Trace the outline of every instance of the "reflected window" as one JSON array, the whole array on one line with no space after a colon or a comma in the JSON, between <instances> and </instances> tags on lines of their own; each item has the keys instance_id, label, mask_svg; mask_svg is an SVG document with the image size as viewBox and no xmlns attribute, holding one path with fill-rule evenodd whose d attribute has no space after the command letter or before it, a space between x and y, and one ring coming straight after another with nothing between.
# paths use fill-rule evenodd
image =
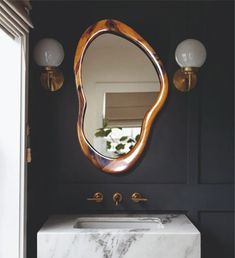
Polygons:
<instances>
[{"instance_id":1,"label":"reflected window","mask_svg":"<svg viewBox=\"0 0 235 258\"><path fill-rule=\"evenodd\" d=\"M110 155L108 156L116 157L120 156L129 152L133 147L137 141L138 140L141 128L139 127L134 128L132 127L128 128L124 128L118 127L120 128L107 128L107 129L110 133L105 137L103 139L103 144L105 147L105 151Z\"/></svg>"},{"instance_id":2,"label":"reflected window","mask_svg":"<svg viewBox=\"0 0 235 258\"><path fill-rule=\"evenodd\" d=\"M95 135L94 144L95 148L102 150L102 154L105 154L111 157L118 157L129 152L135 144L137 141L139 137L141 129L141 127L130 127L124 128L120 127L116 128L111 128L106 126L98 129Z\"/></svg>"},{"instance_id":3,"label":"reflected window","mask_svg":"<svg viewBox=\"0 0 235 258\"><path fill-rule=\"evenodd\" d=\"M159 92L154 91L152 92L114 92L105 94L104 107L105 112L104 119L109 127L115 127L119 126L126 127L141 127L143 119L146 113L150 108L156 99Z\"/></svg>"}]
</instances>

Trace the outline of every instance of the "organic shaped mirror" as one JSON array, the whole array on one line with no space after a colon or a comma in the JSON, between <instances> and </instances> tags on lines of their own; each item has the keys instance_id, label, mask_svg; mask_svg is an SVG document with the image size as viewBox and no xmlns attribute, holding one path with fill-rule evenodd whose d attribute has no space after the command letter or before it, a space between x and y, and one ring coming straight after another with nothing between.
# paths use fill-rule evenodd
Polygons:
<instances>
[{"instance_id":1,"label":"organic shaped mirror","mask_svg":"<svg viewBox=\"0 0 235 258\"><path fill-rule=\"evenodd\" d=\"M103 171L109 173L120 173L126 171L132 167L138 159L142 153L146 144L150 131L154 119L166 100L168 89L168 83L166 73L160 61L155 52L147 42L131 28L121 22L114 20L102 20L87 29L82 36L78 44L75 57L74 67L79 103L79 110L77 128L79 141L83 152L93 164Z\"/></svg>"}]
</instances>

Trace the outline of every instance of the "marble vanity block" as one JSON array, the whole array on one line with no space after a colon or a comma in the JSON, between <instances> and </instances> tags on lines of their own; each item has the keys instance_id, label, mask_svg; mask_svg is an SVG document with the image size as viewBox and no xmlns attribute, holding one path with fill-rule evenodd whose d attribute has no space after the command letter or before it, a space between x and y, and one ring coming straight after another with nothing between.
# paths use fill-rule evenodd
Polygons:
<instances>
[{"instance_id":1,"label":"marble vanity block","mask_svg":"<svg viewBox=\"0 0 235 258\"><path fill-rule=\"evenodd\" d=\"M49 219L38 233L37 238L38 250L38 254L37 258L200 258L200 233L185 215L152 215L106 215L88 216L93 219L84 222L79 215L69 216L52 216ZM131 221L134 217L135 221Z\"/></svg>"}]
</instances>

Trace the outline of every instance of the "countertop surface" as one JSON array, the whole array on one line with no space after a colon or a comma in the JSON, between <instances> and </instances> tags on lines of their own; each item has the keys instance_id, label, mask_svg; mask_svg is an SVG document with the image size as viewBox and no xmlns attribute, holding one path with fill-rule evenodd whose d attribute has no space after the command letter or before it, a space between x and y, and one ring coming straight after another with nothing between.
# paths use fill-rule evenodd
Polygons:
<instances>
[{"instance_id":1,"label":"countertop surface","mask_svg":"<svg viewBox=\"0 0 235 258\"><path fill-rule=\"evenodd\" d=\"M114 214L98 215L88 215L80 214L78 215L55 215L51 216L43 226L38 233L39 235L46 234L52 234L56 233L71 234L102 233L102 232L107 233L123 234L124 233L133 234L131 233L138 234L138 233L153 234L201 234L197 229L187 217L183 214L135 214L129 215L125 214L119 215ZM76 228L78 221L88 218L96 222L108 220L114 221L110 228ZM134 219L141 225L141 227L137 227L139 226L128 228L128 220ZM126 220L125 225L127 226L123 228L116 228L115 225L117 219L119 224ZM142 223L146 223L146 227L142 225Z\"/></svg>"}]
</instances>

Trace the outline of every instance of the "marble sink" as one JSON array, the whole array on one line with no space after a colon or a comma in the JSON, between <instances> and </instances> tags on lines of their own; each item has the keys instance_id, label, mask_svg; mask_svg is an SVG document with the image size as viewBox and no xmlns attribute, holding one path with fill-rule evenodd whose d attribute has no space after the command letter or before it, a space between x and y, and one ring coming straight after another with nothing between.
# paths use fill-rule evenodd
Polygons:
<instances>
[{"instance_id":1,"label":"marble sink","mask_svg":"<svg viewBox=\"0 0 235 258\"><path fill-rule=\"evenodd\" d=\"M82 217L78 218L74 226L74 228L87 229L114 229L112 230L119 229L124 229L128 230L133 229L149 229L147 228L155 229L162 228L164 227L160 219L155 217L141 217L143 218L137 217L122 217L118 216L114 217L106 216L101 216L97 217Z\"/></svg>"},{"instance_id":2,"label":"marble sink","mask_svg":"<svg viewBox=\"0 0 235 258\"><path fill-rule=\"evenodd\" d=\"M156 215L108 215L80 216L76 215L62 216L62 215L50 217L37 234L37 241L38 247L37 254L37 258L200 258L200 233L185 215Z\"/></svg>"}]
</instances>

